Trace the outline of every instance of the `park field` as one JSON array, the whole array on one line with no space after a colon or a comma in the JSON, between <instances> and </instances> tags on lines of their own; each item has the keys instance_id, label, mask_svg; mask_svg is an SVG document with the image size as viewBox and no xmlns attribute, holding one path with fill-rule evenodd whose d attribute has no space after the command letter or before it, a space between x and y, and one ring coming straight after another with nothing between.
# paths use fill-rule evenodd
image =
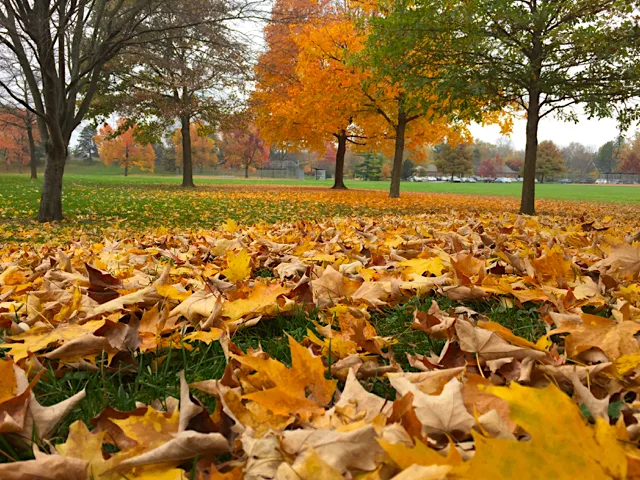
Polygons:
<instances>
[{"instance_id":1,"label":"park field","mask_svg":"<svg viewBox=\"0 0 640 480\"><path fill-rule=\"evenodd\" d=\"M348 478L424 478L408 470L413 463L435 465L458 478L499 478L497 457L520 463L542 454L569 468L584 448L607 452L593 467L597 478L632 459L625 446L637 431L635 391L640 392L640 346L634 337L640 329L640 189L632 186L538 185L537 216L518 216L520 185L403 183L401 199L388 199L386 182L347 182L349 191L331 191L329 182L196 178L197 189L181 189L177 176L117 175L103 169L101 174L73 171L64 177L64 222L42 225L35 222L41 183L18 175L0 175L0 373L7 388L0 391L0 478L27 478L43 460L33 450L54 448L67 478L133 479ZM473 452L473 444L481 438L486 450ZM490 470L465 476L477 464ZM84 469L74 477L78 457Z\"/></svg>"},{"instance_id":2,"label":"park field","mask_svg":"<svg viewBox=\"0 0 640 480\"><path fill-rule=\"evenodd\" d=\"M330 191L331 181L251 179L196 177L197 190L185 190L180 187L180 177L142 174L124 177L119 170L102 166L91 167L73 166L65 178L63 201L66 221L57 224L36 227L32 219L36 216L42 182L20 175L0 175L0 232L4 231L7 238L36 241L54 236L59 240L64 239L63 231L99 237L109 230L134 233L160 227L197 229L217 226L227 218L246 224L302 219L314 220L346 215L357 216L376 216L388 214L412 214L455 209L457 205L474 206L480 211L517 212L521 184L402 183L402 199L392 200L387 198L388 182L346 181L349 191ZM595 208L603 215L617 213L633 217L640 204L640 188L630 186L537 184L538 211L542 213L562 212L562 201L567 201L571 211L587 212Z\"/></svg>"},{"instance_id":3,"label":"park field","mask_svg":"<svg viewBox=\"0 0 640 480\"><path fill-rule=\"evenodd\" d=\"M548 183L535 185L538 199L623 203L640 203L640 186L627 185L563 184ZM126 185L127 184L180 184L181 176L163 172L149 173L133 169L133 174L125 178L122 170L115 166L107 166L100 164L90 165L71 163L66 170L65 178L85 183ZM417 182L402 182L401 190L409 192L444 193L520 197L521 183L506 184L484 183ZM196 182L201 185L291 185L313 187L333 185L332 179L322 181L311 179L301 180L259 178L260 172L251 172L251 178L247 179L239 177L218 177L207 175L196 175ZM373 181L345 180L348 188L358 189L389 190L389 181ZM0 187L10 189L18 175L0 175ZM19 177L24 179L25 175Z\"/></svg>"}]
</instances>

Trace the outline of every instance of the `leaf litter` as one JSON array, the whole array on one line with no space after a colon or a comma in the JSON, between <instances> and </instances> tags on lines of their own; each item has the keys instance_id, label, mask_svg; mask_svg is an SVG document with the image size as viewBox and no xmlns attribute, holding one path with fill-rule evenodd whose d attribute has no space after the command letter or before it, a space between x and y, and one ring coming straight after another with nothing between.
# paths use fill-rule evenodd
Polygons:
<instances>
[{"instance_id":1,"label":"leaf litter","mask_svg":"<svg viewBox=\"0 0 640 480\"><path fill-rule=\"evenodd\" d=\"M0 435L13 448L34 448L34 459L0 464L0 479L85 479L356 478L360 479L569 478L640 478L640 405L638 401L640 365L640 245L634 235L640 230L638 219L547 215L528 217L470 210L466 214L387 215L375 219L343 217L326 220L240 226L231 219L216 230L159 232L99 242L85 239L30 248L9 242L0 249L0 325L5 331L0 362ZM32 391L45 371L102 370L135 365L137 356L170 348L195 350L219 341L228 362L223 376L187 384L183 374L179 398L166 397L128 412L107 408L89 423L73 422L64 441L51 444L58 424L83 400L84 392L43 408ZM406 355L412 371L405 371L393 350L399 339L378 334L371 317L417 297L450 298L452 307L441 309L434 300L427 312L416 311L406 328L446 343L442 351L414 351ZM244 351L233 343L236 333L277 316L291 315L300 308L319 311L302 343L288 336L291 364L287 366L258 348ZM535 308L548 331L532 342L470 308L474 302L493 299L512 308ZM373 377L387 383L395 395L380 396L366 387ZM214 397L216 408L209 412L203 400Z\"/></svg>"}]
</instances>

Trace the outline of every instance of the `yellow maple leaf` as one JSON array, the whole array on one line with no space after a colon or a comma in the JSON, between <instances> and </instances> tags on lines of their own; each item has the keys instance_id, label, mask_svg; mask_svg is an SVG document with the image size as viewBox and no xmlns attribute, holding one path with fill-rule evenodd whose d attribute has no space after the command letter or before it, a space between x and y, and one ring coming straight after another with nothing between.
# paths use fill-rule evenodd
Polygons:
<instances>
[{"instance_id":1,"label":"yellow maple leaf","mask_svg":"<svg viewBox=\"0 0 640 480\"><path fill-rule=\"evenodd\" d=\"M249 278L252 270L250 265L251 259L246 249L244 249L236 253L229 251L227 253L227 269L222 270L222 274L231 282L236 282Z\"/></svg>"},{"instance_id":2,"label":"yellow maple leaf","mask_svg":"<svg viewBox=\"0 0 640 480\"><path fill-rule=\"evenodd\" d=\"M14 370L14 364L11 360L5 359L0 359L0 379L3 379L0 383L0 404L15 397L18 390L16 378Z\"/></svg>"},{"instance_id":3,"label":"yellow maple leaf","mask_svg":"<svg viewBox=\"0 0 640 480\"><path fill-rule=\"evenodd\" d=\"M228 218L222 226L222 228L226 231L230 233L233 233L239 229L239 226L237 222L230 218Z\"/></svg>"},{"instance_id":4,"label":"yellow maple leaf","mask_svg":"<svg viewBox=\"0 0 640 480\"><path fill-rule=\"evenodd\" d=\"M166 298L170 300L183 301L192 295L192 293L188 291L179 291L174 285L156 285L156 290L159 295Z\"/></svg>"},{"instance_id":5,"label":"yellow maple leaf","mask_svg":"<svg viewBox=\"0 0 640 480\"><path fill-rule=\"evenodd\" d=\"M313 357L309 350L303 347L289 335L289 344L292 361L292 367L288 368L280 362L271 358L264 359L257 356L232 355L237 361L257 371L261 377L266 377L272 385L271 388L247 394L242 397L254 401L278 415L299 415L304 418L308 418L311 414L323 412L323 408L331 401L338 380L328 380L324 378L325 368L320 357Z\"/></svg>"},{"instance_id":6,"label":"yellow maple leaf","mask_svg":"<svg viewBox=\"0 0 640 480\"><path fill-rule=\"evenodd\" d=\"M442 274L447 268L440 257L433 257L425 259L421 258L416 258L400 262L398 265L406 268L405 273L414 273L418 275L422 275L426 272L432 275L438 276Z\"/></svg>"},{"instance_id":7,"label":"yellow maple leaf","mask_svg":"<svg viewBox=\"0 0 640 480\"><path fill-rule=\"evenodd\" d=\"M73 324L62 324L54 328L44 327L39 327L33 328L23 333L9 337L14 343L8 343L0 344L0 348L4 348L9 350L8 354L12 357L15 362L27 357L29 352L35 353L40 351L55 343L62 343L79 337L85 334L94 332L105 324L105 320L89 321L81 325Z\"/></svg>"},{"instance_id":8,"label":"yellow maple leaf","mask_svg":"<svg viewBox=\"0 0 640 480\"><path fill-rule=\"evenodd\" d=\"M434 465L457 465L462 463L462 458L454 445L450 445L449 453L446 457L430 448L418 439L415 439L415 446L410 447L401 442L397 443L391 443L378 439L377 441L394 463L403 470L415 465L427 466Z\"/></svg>"},{"instance_id":9,"label":"yellow maple leaf","mask_svg":"<svg viewBox=\"0 0 640 480\"><path fill-rule=\"evenodd\" d=\"M542 389L521 386L515 382L508 387L489 387L487 391L509 402L511 419L526 431L531 437L531 441L522 441L487 438L474 432L476 452L472 460L453 468L451 477L458 479L512 478L520 480L537 480L543 478L621 479L626 478L627 463L624 449L617 440L615 427L610 426L603 419L598 418L595 427L588 424L573 400L552 384Z\"/></svg>"},{"instance_id":10,"label":"yellow maple leaf","mask_svg":"<svg viewBox=\"0 0 640 480\"><path fill-rule=\"evenodd\" d=\"M261 282L256 282L250 294L247 298L243 298L229 302L225 302L222 307L222 311L221 315L228 318L233 321L249 315L266 314L272 314L276 312L278 308L277 300L279 296L284 295L290 292L290 288L280 285L276 283L267 285Z\"/></svg>"}]
</instances>

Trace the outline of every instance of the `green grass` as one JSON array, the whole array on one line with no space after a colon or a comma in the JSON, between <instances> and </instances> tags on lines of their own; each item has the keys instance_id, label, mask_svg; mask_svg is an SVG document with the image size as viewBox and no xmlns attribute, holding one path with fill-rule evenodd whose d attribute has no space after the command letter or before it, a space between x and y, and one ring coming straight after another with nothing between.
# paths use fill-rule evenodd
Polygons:
<instances>
[{"instance_id":1,"label":"green grass","mask_svg":"<svg viewBox=\"0 0 640 480\"><path fill-rule=\"evenodd\" d=\"M337 216L378 216L384 214L405 214L426 213L437 207L443 209L446 205L446 199L438 200L438 204L414 202L410 207L398 202L382 202L373 207L348 201L321 202L311 194L289 199L269 195L268 191L262 190L260 194L244 195L236 186L273 185L327 187L332 181L260 179L196 178L200 188L193 190L182 190L179 176L137 175L125 177L117 169L99 164L92 167L72 164L64 180L63 207L67 221L57 225L40 226L33 221L37 213L41 189L41 180L31 180L25 175L0 174L0 240L37 242L55 237L62 239L71 231L76 238L83 234L88 237L100 239L106 234L117 229L130 234L160 227L175 229L207 229L215 227L229 217L242 224L271 223L279 221L314 220ZM566 185L544 184L536 186L539 198L595 202L615 202L633 207L640 203L640 187L626 186ZM512 197L514 211L521 184L464 184L403 182L402 191L502 196ZM388 182L346 181L350 188L387 190ZM589 208L583 203L581 208Z\"/></svg>"},{"instance_id":2,"label":"green grass","mask_svg":"<svg viewBox=\"0 0 640 480\"><path fill-rule=\"evenodd\" d=\"M159 170L152 174L134 169L129 177L124 177L122 169L115 166L109 166L99 163L89 166L85 164L71 163L67 166L65 176L67 181L86 182L106 185L181 184L181 176ZM640 203L640 186L585 185L577 184L536 184L536 193L538 199L625 203ZM509 184L481 183L472 184L468 183L432 182L419 183L402 182L402 191L415 192L423 192L520 197L522 184L518 183ZM300 180L258 178L259 173L252 173L252 178L217 178L209 176L199 176L196 171L196 183L202 185L240 185L263 184L281 184L307 186L329 186L333 184L332 180L317 181L312 179ZM389 181L372 181L346 180L346 185L350 188L384 190L389 190ZM3 176L7 179L17 178L17 175L0 175L0 186L4 186Z\"/></svg>"},{"instance_id":3,"label":"green grass","mask_svg":"<svg viewBox=\"0 0 640 480\"><path fill-rule=\"evenodd\" d=\"M184 370L187 383L222 378L226 363L222 348L218 342L211 343L193 342L193 349L166 349L133 357L123 354L116 356L110 366L98 361L99 371L75 370L61 374L51 368L43 375L35 389L39 402L45 406L57 403L84 389L87 397L68 415L52 440L54 444L65 440L70 425L78 419L87 423L108 406L123 411L133 410L137 401L148 404L157 399L164 402L169 395L179 399L179 375ZM415 371L408 363L406 354L439 354L444 344L443 340L433 339L422 332L411 328L414 310L428 311L433 297L422 298L414 297L405 304L373 315L372 323L380 336L391 336L398 342L392 346L395 358L405 371ZM238 332L231 340L245 352L249 347L261 348L271 356L290 366L291 360L286 333L299 342L303 341L309 327L314 330L312 320L317 320L317 311L306 312L301 309L287 315L266 318L255 326ZM506 326L522 337L534 341L546 332L534 307L527 309L504 308L497 301L475 303L471 308ZM382 379L368 379L363 385L376 394L393 400L395 395L387 381ZM215 399L201 392L193 392L211 413L215 405ZM451 309L460 304L439 296L437 301L441 309ZM33 458L29 448L17 452L22 459ZM0 443L0 462L7 459ZM46 366L48 360L42 359Z\"/></svg>"}]
</instances>

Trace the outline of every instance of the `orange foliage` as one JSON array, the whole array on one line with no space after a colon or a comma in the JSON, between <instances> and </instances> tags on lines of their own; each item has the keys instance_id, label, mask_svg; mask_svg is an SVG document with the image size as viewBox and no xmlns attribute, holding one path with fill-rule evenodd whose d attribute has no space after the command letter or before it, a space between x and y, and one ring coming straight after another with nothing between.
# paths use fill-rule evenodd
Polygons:
<instances>
[{"instance_id":1,"label":"orange foliage","mask_svg":"<svg viewBox=\"0 0 640 480\"><path fill-rule=\"evenodd\" d=\"M3 157L7 166L12 165L22 166L30 164L30 152L28 134L25 126L25 122L27 118L27 113L23 111L17 111L10 113L3 113L0 117L0 150L4 153ZM32 131L36 144L40 141L39 133L34 124Z\"/></svg>"},{"instance_id":2,"label":"orange foliage","mask_svg":"<svg viewBox=\"0 0 640 480\"><path fill-rule=\"evenodd\" d=\"M200 122L195 122L190 125L192 157L192 163L194 167L202 168L217 165L217 154L215 142L213 138L205 134L203 130L204 125ZM171 137L176 150L176 166L182 166L183 155L182 146L182 135L180 129L176 129Z\"/></svg>"},{"instance_id":3,"label":"orange foliage","mask_svg":"<svg viewBox=\"0 0 640 480\"><path fill-rule=\"evenodd\" d=\"M399 84L388 78L375 78L373 72L359 64L355 65L352 57L362 51L368 34L356 26L353 16L363 12L352 7L340 8L330 4L316 4L317 14L310 20L301 22L299 14L295 16L298 24L274 23L267 27L268 51L262 56L256 69L258 84L253 98L256 106L257 122L266 139L280 145L324 151L326 142L333 142L335 133L345 130L355 143L360 144L367 138L367 149L373 147L390 156L393 152L399 104L401 100L408 116L418 116L407 125L407 146L419 157L423 157L425 145L437 143L448 137L459 137L467 131L456 131L434 112L411 113L405 107L411 102ZM289 9L311 9L308 5L298 3L288 6ZM273 14L286 7L282 2L278 2Z\"/></svg>"},{"instance_id":4,"label":"orange foliage","mask_svg":"<svg viewBox=\"0 0 640 480\"><path fill-rule=\"evenodd\" d=\"M154 171L155 152L150 144L142 144L135 136L135 126L129 128L121 132L115 131L110 125L106 124L99 131L98 135L94 139L98 147L100 158L108 166L118 161L119 166L125 169L125 176L127 176L130 168L134 166L146 171ZM126 120L122 119L118 121L118 129L124 129Z\"/></svg>"}]
</instances>

